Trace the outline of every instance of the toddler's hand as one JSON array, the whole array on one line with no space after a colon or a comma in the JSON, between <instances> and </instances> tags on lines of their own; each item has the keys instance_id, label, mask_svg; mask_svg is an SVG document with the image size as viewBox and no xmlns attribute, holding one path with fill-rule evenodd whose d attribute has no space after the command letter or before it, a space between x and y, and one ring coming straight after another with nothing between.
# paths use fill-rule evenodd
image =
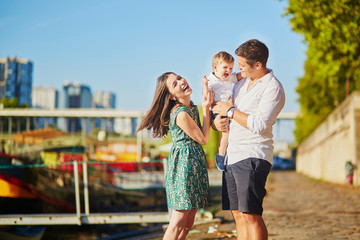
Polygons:
<instances>
[{"instance_id":1,"label":"toddler's hand","mask_svg":"<svg viewBox=\"0 0 360 240\"><path fill-rule=\"evenodd\" d=\"M237 73L236 72L237 81L241 80L243 77L244 79L244 77L241 72Z\"/></svg>"}]
</instances>

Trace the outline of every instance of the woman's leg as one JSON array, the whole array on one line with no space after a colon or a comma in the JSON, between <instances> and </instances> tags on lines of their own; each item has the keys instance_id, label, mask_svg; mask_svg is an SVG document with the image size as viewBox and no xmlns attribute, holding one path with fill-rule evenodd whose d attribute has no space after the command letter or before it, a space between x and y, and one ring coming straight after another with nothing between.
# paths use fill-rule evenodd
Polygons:
<instances>
[{"instance_id":1,"label":"woman's leg","mask_svg":"<svg viewBox=\"0 0 360 240\"><path fill-rule=\"evenodd\" d=\"M166 231L164 235L163 240L180 240L185 239L187 234L191 228L193 224L196 212L196 208L192 210L172 210L172 212L170 222Z\"/></svg>"},{"instance_id":2,"label":"woman's leg","mask_svg":"<svg viewBox=\"0 0 360 240\"><path fill-rule=\"evenodd\" d=\"M189 212L187 216L186 223L185 227L179 236L179 239L184 240L186 239L186 237L188 234L194 223L195 216L197 211L197 209L191 209L193 210L189 210Z\"/></svg>"}]
</instances>

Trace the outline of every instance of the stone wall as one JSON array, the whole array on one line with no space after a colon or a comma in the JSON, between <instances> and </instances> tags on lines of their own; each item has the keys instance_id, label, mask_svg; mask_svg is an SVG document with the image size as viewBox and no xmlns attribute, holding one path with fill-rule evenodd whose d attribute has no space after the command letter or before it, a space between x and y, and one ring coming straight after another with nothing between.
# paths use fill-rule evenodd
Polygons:
<instances>
[{"instance_id":1,"label":"stone wall","mask_svg":"<svg viewBox=\"0 0 360 240\"><path fill-rule=\"evenodd\" d=\"M328 117L299 147L297 153L297 158L296 171L314 178L336 183L346 183L346 178L345 163L350 160L356 167L354 174L354 185L360 186L360 92L354 92L331 113Z\"/></svg>"}]
</instances>

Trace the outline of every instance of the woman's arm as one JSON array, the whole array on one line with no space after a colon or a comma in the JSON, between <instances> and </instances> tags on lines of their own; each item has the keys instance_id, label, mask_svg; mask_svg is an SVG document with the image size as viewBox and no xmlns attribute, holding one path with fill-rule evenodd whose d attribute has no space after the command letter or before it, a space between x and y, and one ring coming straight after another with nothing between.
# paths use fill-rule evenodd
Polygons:
<instances>
[{"instance_id":1,"label":"woman's arm","mask_svg":"<svg viewBox=\"0 0 360 240\"><path fill-rule=\"evenodd\" d=\"M176 118L176 124L188 135L193 139L201 144L207 144L208 138L208 134L204 134L203 129L204 131L205 121L201 130L196 123L187 112L183 111L182 111L180 112L179 112Z\"/></svg>"},{"instance_id":2,"label":"woman's arm","mask_svg":"<svg viewBox=\"0 0 360 240\"><path fill-rule=\"evenodd\" d=\"M208 90L207 81L206 77L204 75L203 80L203 93L203 99L202 103L203 109L203 125L201 129L198 126L188 113L184 112L179 113L176 118L176 124L187 134L193 139L201 144L207 144L209 138L210 120L210 114L209 109L213 101L214 93Z\"/></svg>"}]
</instances>

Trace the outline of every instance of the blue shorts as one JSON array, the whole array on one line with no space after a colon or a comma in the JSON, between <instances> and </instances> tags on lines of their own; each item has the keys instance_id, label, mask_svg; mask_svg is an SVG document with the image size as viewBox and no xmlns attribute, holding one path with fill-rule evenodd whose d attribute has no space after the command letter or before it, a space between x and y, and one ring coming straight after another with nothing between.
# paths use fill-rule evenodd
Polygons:
<instances>
[{"instance_id":1,"label":"blue shorts","mask_svg":"<svg viewBox=\"0 0 360 240\"><path fill-rule=\"evenodd\" d=\"M249 158L233 164L226 165L225 170L223 173L222 202L223 210L237 210L240 212L256 214L261 216L263 212L263 200L266 194L265 184L272 165L266 160L255 158Z\"/></svg>"}]
</instances>

